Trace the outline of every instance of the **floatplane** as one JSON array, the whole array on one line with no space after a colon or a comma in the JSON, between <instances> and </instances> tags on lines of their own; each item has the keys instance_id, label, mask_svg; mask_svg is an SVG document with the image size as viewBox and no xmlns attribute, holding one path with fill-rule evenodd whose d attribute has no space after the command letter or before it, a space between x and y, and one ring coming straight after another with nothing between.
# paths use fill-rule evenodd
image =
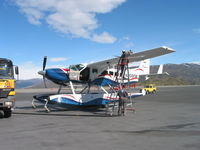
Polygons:
<instances>
[{"instance_id":1,"label":"floatplane","mask_svg":"<svg viewBox=\"0 0 200 150\"><path fill-rule=\"evenodd\" d=\"M64 107L67 105L78 106L101 106L113 101L118 101L119 97L115 87L130 87L130 85L139 82L139 76L144 75L147 77L150 75L149 66L149 59L174 52L174 50L170 48L166 47L160 47L136 53L134 53L131 51L122 51L122 56L97 62L89 64L78 64L69 66L69 68L50 68L46 69L47 57L44 57L43 64L43 69L37 73L43 76L44 83L46 88L45 78L59 85L58 93L53 94L35 95L31 105L36 108L35 102L37 101L45 103L44 108L49 112L48 104L58 104ZM84 83L85 86L80 93L75 92L73 83ZM140 96L145 95L144 91L136 93L129 92L127 97L131 98ZM71 93L61 93L61 89L65 86L69 86L71 90ZM139 67L134 67L128 64L141 61ZM162 74L162 70L163 66L161 65L157 73L158 74ZM90 90L92 86L96 86L98 90L94 92L95 91Z\"/></svg>"}]
</instances>

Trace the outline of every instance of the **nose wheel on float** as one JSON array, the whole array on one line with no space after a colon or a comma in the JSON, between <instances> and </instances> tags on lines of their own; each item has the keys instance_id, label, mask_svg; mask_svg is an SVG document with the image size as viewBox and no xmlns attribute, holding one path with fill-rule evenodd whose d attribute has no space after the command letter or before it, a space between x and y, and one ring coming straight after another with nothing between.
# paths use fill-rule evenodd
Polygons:
<instances>
[{"instance_id":1,"label":"nose wheel on float","mask_svg":"<svg viewBox=\"0 0 200 150\"><path fill-rule=\"evenodd\" d=\"M33 99L31 105L32 103L32 108L35 109L37 108L36 104L38 101L42 103L44 103L44 109L47 110L45 111L49 113L50 111L50 109L48 107L49 100L48 99L48 95L44 94L46 95L37 95L33 96Z\"/></svg>"}]
</instances>

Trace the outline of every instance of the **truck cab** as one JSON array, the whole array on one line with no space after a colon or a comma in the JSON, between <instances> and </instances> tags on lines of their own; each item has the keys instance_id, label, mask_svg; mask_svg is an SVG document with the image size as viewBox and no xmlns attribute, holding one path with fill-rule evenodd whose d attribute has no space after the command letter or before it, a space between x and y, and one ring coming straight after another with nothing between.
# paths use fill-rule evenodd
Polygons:
<instances>
[{"instance_id":1,"label":"truck cab","mask_svg":"<svg viewBox=\"0 0 200 150\"><path fill-rule=\"evenodd\" d=\"M0 110L3 111L5 119L11 116L13 108L14 108L15 102L15 94L16 94L15 90L15 86L14 71L18 76L18 68L17 66L13 66L13 64L11 60L4 58L0 58Z\"/></svg>"}]
</instances>

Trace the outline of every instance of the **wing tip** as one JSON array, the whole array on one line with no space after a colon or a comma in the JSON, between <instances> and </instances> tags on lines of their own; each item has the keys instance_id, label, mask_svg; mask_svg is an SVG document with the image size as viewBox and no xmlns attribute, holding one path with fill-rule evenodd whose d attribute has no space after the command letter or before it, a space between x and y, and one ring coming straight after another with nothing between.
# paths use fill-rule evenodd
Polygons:
<instances>
[{"instance_id":1,"label":"wing tip","mask_svg":"<svg viewBox=\"0 0 200 150\"><path fill-rule=\"evenodd\" d=\"M169 51L174 52L175 52L175 50L166 46L162 46L161 48L162 48Z\"/></svg>"}]
</instances>

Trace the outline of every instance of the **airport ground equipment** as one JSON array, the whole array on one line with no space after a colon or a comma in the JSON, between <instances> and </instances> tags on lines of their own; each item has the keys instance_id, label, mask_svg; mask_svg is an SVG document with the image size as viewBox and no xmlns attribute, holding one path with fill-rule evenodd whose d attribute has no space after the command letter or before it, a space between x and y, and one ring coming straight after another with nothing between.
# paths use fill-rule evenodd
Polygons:
<instances>
[{"instance_id":1,"label":"airport ground equipment","mask_svg":"<svg viewBox=\"0 0 200 150\"><path fill-rule=\"evenodd\" d=\"M15 102L15 93L16 95L15 88L15 84L14 71L17 75L19 74L18 67L13 65L12 61L8 59L4 58L0 58L0 110L3 111L5 119L6 118L11 117L13 108L14 108Z\"/></svg>"},{"instance_id":2,"label":"airport ground equipment","mask_svg":"<svg viewBox=\"0 0 200 150\"><path fill-rule=\"evenodd\" d=\"M110 85L111 88L116 89L118 100L116 101L109 101L106 105L106 114L110 115L111 116L114 114L115 110L116 108L118 116L122 116L121 115L125 116L127 110L132 110L134 113L135 109L133 107L133 103L132 98L136 97L134 96L130 96L133 95L132 90L131 92L133 85L132 87L130 80L129 65L129 55L130 57L133 52L131 51L122 51L122 54L118 62L117 67L116 65L117 70L116 74L119 75L116 79L115 82L120 84L113 86ZM145 95L144 91L140 91L139 95ZM126 72L126 76L125 74Z\"/></svg>"},{"instance_id":3,"label":"airport ground equipment","mask_svg":"<svg viewBox=\"0 0 200 150\"><path fill-rule=\"evenodd\" d=\"M148 85L144 85L146 86L142 89L145 90L146 94L155 93L156 93L157 89L157 88L155 84L146 84Z\"/></svg>"}]
</instances>

